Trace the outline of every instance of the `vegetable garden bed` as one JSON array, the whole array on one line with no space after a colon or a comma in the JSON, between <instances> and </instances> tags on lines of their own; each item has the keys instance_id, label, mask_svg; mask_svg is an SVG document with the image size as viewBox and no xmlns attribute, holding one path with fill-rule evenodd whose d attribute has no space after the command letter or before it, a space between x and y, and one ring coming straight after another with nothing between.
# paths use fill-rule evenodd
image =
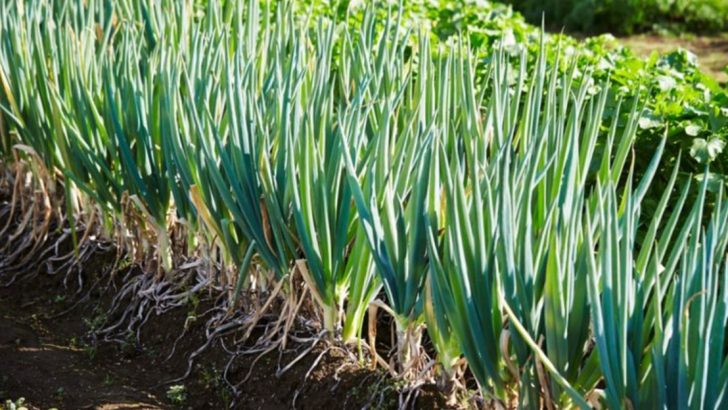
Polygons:
<instances>
[{"instance_id":1,"label":"vegetable garden bed","mask_svg":"<svg viewBox=\"0 0 728 410\"><path fill-rule=\"evenodd\" d=\"M308 9L286 2L99 0L12 1L0 3L0 186L7 198L0 206L0 281L4 305L17 298L3 322L10 332L28 334L2 348L15 359L45 348L70 360L79 355L56 323L84 324L89 357L111 346L141 354L138 366L153 367L150 403L197 401L200 381L220 395L201 398L235 406L445 406L500 408L698 408L726 406L728 384L728 213L725 139L728 134L728 93L723 85L701 71L694 55L684 50L641 58L609 36L581 40L544 33L504 6L475 2L341 8L314 1ZM341 387L345 392L329 401L322 392ZM25 307L40 314L29 322ZM107 369L90 361L87 370Z\"/></svg>"}]
</instances>

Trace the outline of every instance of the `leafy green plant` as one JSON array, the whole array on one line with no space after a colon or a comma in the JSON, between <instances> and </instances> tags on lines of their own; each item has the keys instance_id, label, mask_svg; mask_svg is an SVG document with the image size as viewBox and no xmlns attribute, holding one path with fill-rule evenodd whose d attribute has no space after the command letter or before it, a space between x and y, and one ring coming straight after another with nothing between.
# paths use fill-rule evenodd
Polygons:
<instances>
[{"instance_id":1,"label":"leafy green plant","mask_svg":"<svg viewBox=\"0 0 728 410\"><path fill-rule=\"evenodd\" d=\"M620 33L630 33L650 30L656 27L676 28L701 32L719 32L728 26L728 4L720 0L575 0L558 1L509 0L508 2L522 12L530 21L539 22L544 16L550 25L558 28L565 27L569 30L589 33L610 31Z\"/></svg>"},{"instance_id":2,"label":"leafy green plant","mask_svg":"<svg viewBox=\"0 0 728 410\"><path fill-rule=\"evenodd\" d=\"M25 398L21 397L14 401L12 400L7 400L6 399L4 408L8 410L28 410L28 408L25 404Z\"/></svg>"},{"instance_id":3,"label":"leafy green plant","mask_svg":"<svg viewBox=\"0 0 728 410\"><path fill-rule=\"evenodd\" d=\"M187 400L187 393L185 385L171 385L167 390L166 395L168 400L172 403L176 405L183 405Z\"/></svg>"}]
</instances>

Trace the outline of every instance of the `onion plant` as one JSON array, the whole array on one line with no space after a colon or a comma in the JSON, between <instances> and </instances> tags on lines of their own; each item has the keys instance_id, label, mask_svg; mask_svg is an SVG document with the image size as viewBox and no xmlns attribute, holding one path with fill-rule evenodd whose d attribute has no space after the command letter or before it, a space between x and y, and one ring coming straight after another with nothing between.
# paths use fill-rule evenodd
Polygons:
<instances>
[{"instance_id":1,"label":"onion plant","mask_svg":"<svg viewBox=\"0 0 728 410\"><path fill-rule=\"evenodd\" d=\"M649 255L634 262L636 252L636 228L639 200L628 192L620 207L613 187L605 186L600 190L603 197L592 217L585 218L587 225L595 235L587 235L587 241L592 249L598 244L598 252L589 256L589 297L592 307L592 320L600 367L606 384L603 395L609 408L651 406L670 408L718 408L723 404L726 384L724 344L726 316L725 285L720 277L726 273L726 246L725 233L727 218L722 189L718 191L714 210L707 227L703 227L703 211L708 183L704 181L701 185L699 196L674 242L670 241L672 226L665 230L662 241L641 243L640 256ZM662 198L669 198L669 189Z\"/></svg>"},{"instance_id":2,"label":"onion plant","mask_svg":"<svg viewBox=\"0 0 728 410\"><path fill-rule=\"evenodd\" d=\"M538 406L544 394L563 405L569 402L585 406L584 396L594 388L599 378L596 355L588 354L590 305L587 295L588 259L595 248L588 245L584 213L601 201L590 195L590 185L597 175L610 183L614 194L635 130L638 108L635 104L627 124L620 129L615 115L604 142L599 143L609 86L595 85L587 75L577 76L575 69L546 68L543 53L529 82L524 69L513 72L502 52L496 52L490 73L491 99L483 115L476 107L477 97L467 85L475 81L467 58L460 57L456 76L463 85L454 95L453 107L460 129L443 123L444 130L436 141L437 151L430 169L429 231L433 290L440 294L441 303L434 305L435 316L448 322L482 390L500 400L506 400L515 388L522 406ZM641 199L652 175L648 173L634 195ZM596 175L593 165L601 162L606 171ZM553 382L544 384L544 369L550 371ZM650 170L653 174L660 155L659 149ZM593 158L599 144L602 158ZM462 145L454 137L462 135Z\"/></svg>"},{"instance_id":3,"label":"onion plant","mask_svg":"<svg viewBox=\"0 0 728 410\"><path fill-rule=\"evenodd\" d=\"M359 216L396 325L398 361L405 372L419 353L423 305L422 291L427 271L425 220L425 196L427 189L428 164L433 130L430 125L435 107L434 95L431 91L433 80L427 35L419 35L416 58L406 59L404 51L409 47L409 33L402 35L398 24L386 23L375 44L373 15L367 14L359 41L353 43L353 49L377 50L372 59L364 53L353 54L351 62L345 62L355 77L364 79L368 98L376 100L375 104L362 106L357 116L363 116L366 138L364 146L347 143L345 149L349 183Z\"/></svg>"},{"instance_id":4,"label":"onion plant","mask_svg":"<svg viewBox=\"0 0 728 410\"><path fill-rule=\"evenodd\" d=\"M332 333L338 328L341 321L347 296L350 291L365 299L349 305L353 311L347 316L344 326L346 330L345 339L352 339L361 326L363 315L373 292L367 290L372 284L371 259L363 241L356 241L358 226L355 222L356 212L353 206L350 188L346 181L343 150L346 145L340 140L355 138L356 134L346 132L348 128L337 122L342 115L337 115L335 108L336 79L332 67L332 58L336 26L330 25L325 28L320 25L316 33L315 71L305 77L302 92L306 99L295 105L294 132L289 138L289 169L293 200L292 204L294 220L302 250L306 258L307 268L303 270L304 276L323 312L324 328ZM363 90L359 90L360 95L355 96L351 104L355 106L361 103ZM336 108L343 111L347 108L343 102ZM362 280L352 280L352 275L356 278L363 276Z\"/></svg>"},{"instance_id":5,"label":"onion plant","mask_svg":"<svg viewBox=\"0 0 728 410\"><path fill-rule=\"evenodd\" d=\"M286 169L287 155L286 134L292 132L290 104L295 101L303 68L298 48L303 44L295 41L295 28L290 24L278 24L272 34L258 30L256 10L252 5L246 30L237 30L245 41L239 41L232 57L223 67L223 78L225 109L220 124L213 124L211 141L202 140L201 148L210 173L212 188L223 200L233 217L233 221L246 237L256 241L258 253L279 278L287 272L291 253L294 245L288 225L290 196ZM260 49L254 46L260 41L264 43ZM259 55L260 50L272 55ZM280 12L279 19L285 19Z\"/></svg>"}]
</instances>

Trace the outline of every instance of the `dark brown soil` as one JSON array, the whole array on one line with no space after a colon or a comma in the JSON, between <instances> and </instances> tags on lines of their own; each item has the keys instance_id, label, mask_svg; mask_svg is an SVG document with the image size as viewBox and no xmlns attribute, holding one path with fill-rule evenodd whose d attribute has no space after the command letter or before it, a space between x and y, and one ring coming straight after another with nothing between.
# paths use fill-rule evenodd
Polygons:
<instances>
[{"instance_id":1,"label":"dark brown soil","mask_svg":"<svg viewBox=\"0 0 728 410\"><path fill-rule=\"evenodd\" d=\"M132 336L127 343L95 343L88 332L115 317L107 317L107 311L114 294L111 290L90 292L88 299L67 314L57 315L74 305L86 291L95 273L111 262L111 255L96 255L86 265L87 279L84 291L75 296L74 287L64 288L61 275L40 274L31 280L17 282L8 287L0 287L0 409L5 401L24 397L29 408L88 409L227 409L233 401L233 395L222 375L230 356L217 341L197 360L192 375L183 381L167 383L185 374L189 355L205 343L204 317L195 319L176 347L175 354L167 360L174 342L182 332L187 317L200 315L212 306L211 296L203 296L188 305L151 318L142 329L139 345ZM236 357L227 379L236 384L251 375L241 386L235 407L247 409L320 409L397 408L399 396L394 382L381 372L362 368L338 348L324 349L322 343L287 371L278 377L277 370L292 361L306 346L288 346L289 350L282 354L277 350L257 360L255 355ZM431 386L424 389L411 407L417 408L445 408L443 395ZM184 400L175 404L169 395L171 385L184 385ZM232 339L228 337L226 347L231 348Z\"/></svg>"}]
</instances>

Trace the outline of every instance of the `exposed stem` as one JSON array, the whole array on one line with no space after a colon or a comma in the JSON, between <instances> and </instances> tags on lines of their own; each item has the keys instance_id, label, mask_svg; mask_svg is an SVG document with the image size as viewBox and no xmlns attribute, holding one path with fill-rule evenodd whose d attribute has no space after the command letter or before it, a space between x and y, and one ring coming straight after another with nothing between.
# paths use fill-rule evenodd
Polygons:
<instances>
[{"instance_id":1,"label":"exposed stem","mask_svg":"<svg viewBox=\"0 0 728 410\"><path fill-rule=\"evenodd\" d=\"M160 263L164 273L170 272L172 269L172 254L169 237L167 230L162 226L156 226L158 246L157 250Z\"/></svg>"}]
</instances>

